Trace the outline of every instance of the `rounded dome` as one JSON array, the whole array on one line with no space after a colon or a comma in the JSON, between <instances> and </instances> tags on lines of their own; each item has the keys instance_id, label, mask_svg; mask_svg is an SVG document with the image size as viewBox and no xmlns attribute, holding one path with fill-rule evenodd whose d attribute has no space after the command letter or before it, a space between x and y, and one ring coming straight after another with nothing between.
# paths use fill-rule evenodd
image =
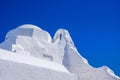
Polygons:
<instances>
[{"instance_id":1,"label":"rounded dome","mask_svg":"<svg viewBox=\"0 0 120 80\"><path fill-rule=\"evenodd\" d=\"M20 26L16 29L25 28L31 28L36 29L40 29L38 26L30 24L25 24Z\"/></svg>"},{"instance_id":2,"label":"rounded dome","mask_svg":"<svg viewBox=\"0 0 120 80\"><path fill-rule=\"evenodd\" d=\"M47 31L43 30L37 26L30 24L26 24L22 25L17 27L17 28L12 30L7 33L6 38L7 39L13 38L17 38L18 36L27 37L25 36L29 37L39 40L49 42L51 42L51 37L49 33Z\"/></svg>"}]
</instances>

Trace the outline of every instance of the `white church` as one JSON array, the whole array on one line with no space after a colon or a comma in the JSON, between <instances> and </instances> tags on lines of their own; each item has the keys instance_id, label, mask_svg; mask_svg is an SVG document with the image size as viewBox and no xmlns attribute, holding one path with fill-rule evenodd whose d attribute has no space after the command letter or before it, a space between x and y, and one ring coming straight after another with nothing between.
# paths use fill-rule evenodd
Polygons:
<instances>
[{"instance_id":1,"label":"white church","mask_svg":"<svg viewBox=\"0 0 120 80\"><path fill-rule=\"evenodd\" d=\"M104 66L97 68L93 67L90 65L89 64L85 58L83 58L77 50L72 40L68 31L63 29L58 29L53 38L50 35L47 31L45 31L34 25L28 24L24 24L26 25L19 26L19 27L8 32L6 36L5 41L0 44L0 80L120 80L120 77L116 76L113 71L106 66Z\"/></svg>"}]
</instances>

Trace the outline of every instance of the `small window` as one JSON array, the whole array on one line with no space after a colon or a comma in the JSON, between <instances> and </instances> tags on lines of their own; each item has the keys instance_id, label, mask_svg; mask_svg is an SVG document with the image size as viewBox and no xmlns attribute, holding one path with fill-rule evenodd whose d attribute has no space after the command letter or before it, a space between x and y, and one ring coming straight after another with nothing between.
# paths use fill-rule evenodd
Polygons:
<instances>
[{"instance_id":1,"label":"small window","mask_svg":"<svg viewBox=\"0 0 120 80\"><path fill-rule=\"evenodd\" d=\"M62 34L60 34L60 41L62 38Z\"/></svg>"},{"instance_id":2,"label":"small window","mask_svg":"<svg viewBox=\"0 0 120 80\"><path fill-rule=\"evenodd\" d=\"M53 59L53 57L51 55L47 54L43 54L44 59L47 60L52 61Z\"/></svg>"}]
</instances>

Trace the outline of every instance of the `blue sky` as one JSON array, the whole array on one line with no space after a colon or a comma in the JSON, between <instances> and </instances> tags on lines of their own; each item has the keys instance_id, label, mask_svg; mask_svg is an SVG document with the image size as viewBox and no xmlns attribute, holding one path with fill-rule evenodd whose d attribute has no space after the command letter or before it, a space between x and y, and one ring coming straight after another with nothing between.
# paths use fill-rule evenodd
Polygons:
<instances>
[{"instance_id":1,"label":"blue sky","mask_svg":"<svg viewBox=\"0 0 120 80\"><path fill-rule=\"evenodd\" d=\"M62 28L66 29L70 32L74 42L78 50L81 54L83 56L88 59L89 62L92 66L97 67L104 65L106 65L110 67L116 74L120 76L120 1L118 0L1 0L0 3L0 42L4 41L5 34L10 30L15 28L20 25L25 24L33 24L39 26L43 29L46 30L53 36L56 30L60 28Z\"/></svg>"}]
</instances>

